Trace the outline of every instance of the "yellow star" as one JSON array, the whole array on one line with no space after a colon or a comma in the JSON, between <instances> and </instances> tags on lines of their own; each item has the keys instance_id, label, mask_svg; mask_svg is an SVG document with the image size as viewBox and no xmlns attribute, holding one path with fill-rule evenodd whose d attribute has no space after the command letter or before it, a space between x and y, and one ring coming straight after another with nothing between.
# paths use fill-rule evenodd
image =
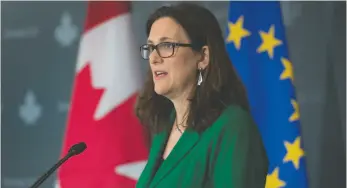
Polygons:
<instances>
[{"instance_id":1,"label":"yellow star","mask_svg":"<svg viewBox=\"0 0 347 188\"><path fill-rule=\"evenodd\" d=\"M260 31L259 33L262 39L262 44L258 47L257 51L258 53L262 52L267 51L268 54L271 59L273 59L274 53L274 48L282 44L282 41L278 39L275 38L275 30L274 25L271 25L270 29L269 29L268 33L264 32L265 31Z\"/></svg>"},{"instance_id":2,"label":"yellow star","mask_svg":"<svg viewBox=\"0 0 347 188\"><path fill-rule=\"evenodd\" d=\"M272 174L267 175L265 188L280 188L285 186L286 184L285 182L280 179L279 178L279 170L277 166L272 173Z\"/></svg>"},{"instance_id":3,"label":"yellow star","mask_svg":"<svg viewBox=\"0 0 347 188\"><path fill-rule=\"evenodd\" d=\"M296 101L292 99L291 101L292 107L293 105L294 110L293 114L290 116L289 121L292 122L298 120L300 116L299 111L299 107Z\"/></svg>"},{"instance_id":4,"label":"yellow star","mask_svg":"<svg viewBox=\"0 0 347 188\"><path fill-rule=\"evenodd\" d=\"M236 49L239 50L241 46L241 42L242 38L246 37L251 35L251 33L247 30L243 28L244 17L242 16L240 16L236 22L236 23L229 22L228 24L229 30L229 34L227 38L227 41L228 43L233 42Z\"/></svg>"},{"instance_id":5,"label":"yellow star","mask_svg":"<svg viewBox=\"0 0 347 188\"><path fill-rule=\"evenodd\" d=\"M285 141L284 144L286 148L287 152L285 157L283 161L284 162L286 162L291 161L296 169L299 169L299 164L300 158L304 156L304 152L302 148L301 150L300 143L300 137L297 137L294 142L294 143L291 144L291 143Z\"/></svg>"},{"instance_id":6,"label":"yellow star","mask_svg":"<svg viewBox=\"0 0 347 188\"><path fill-rule=\"evenodd\" d=\"M293 81L294 80L293 71L292 63L287 59L282 57L281 60L282 63L284 67L284 69L280 76L280 79L283 80L289 78Z\"/></svg>"}]
</instances>

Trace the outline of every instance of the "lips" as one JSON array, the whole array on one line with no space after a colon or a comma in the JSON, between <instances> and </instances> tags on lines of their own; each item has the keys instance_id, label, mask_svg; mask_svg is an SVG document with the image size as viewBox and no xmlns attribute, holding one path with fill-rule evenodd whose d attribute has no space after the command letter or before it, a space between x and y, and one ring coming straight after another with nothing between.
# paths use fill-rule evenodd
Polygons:
<instances>
[{"instance_id":1,"label":"lips","mask_svg":"<svg viewBox=\"0 0 347 188\"><path fill-rule=\"evenodd\" d=\"M154 71L153 74L155 79L158 80L164 77L168 74L167 72L163 71L159 70L161 71L157 70L159 71Z\"/></svg>"}]
</instances>

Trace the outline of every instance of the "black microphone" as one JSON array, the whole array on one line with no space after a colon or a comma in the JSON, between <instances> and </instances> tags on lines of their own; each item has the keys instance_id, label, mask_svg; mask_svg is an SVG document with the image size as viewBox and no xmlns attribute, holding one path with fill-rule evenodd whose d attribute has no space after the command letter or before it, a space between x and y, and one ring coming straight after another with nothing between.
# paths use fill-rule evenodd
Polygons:
<instances>
[{"instance_id":1,"label":"black microphone","mask_svg":"<svg viewBox=\"0 0 347 188\"><path fill-rule=\"evenodd\" d=\"M87 147L85 143L83 141L72 146L69 150L66 156L60 160L51 168L36 181L30 188L36 188L44 182L55 170L71 157L79 154L83 152Z\"/></svg>"}]
</instances>

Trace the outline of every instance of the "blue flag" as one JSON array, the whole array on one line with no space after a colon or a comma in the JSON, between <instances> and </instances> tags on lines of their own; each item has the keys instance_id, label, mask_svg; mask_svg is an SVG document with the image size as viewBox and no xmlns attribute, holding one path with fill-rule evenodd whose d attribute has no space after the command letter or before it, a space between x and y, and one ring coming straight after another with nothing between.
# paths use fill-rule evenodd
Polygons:
<instances>
[{"instance_id":1,"label":"blue flag","mask_svg":"<svg viewBox=\"0 0 347 188\"><path fill-rule=\"evenodd\" d=\"M279 188L283 187L294 188L304 188L308 187L306 175L305 154L302 143L302 138L300 132L300 114L293 84L293 67L288 53L280 6L280 2L230 2L228 20L226 41L227 51L236 70L247 90L252 115L261 133L266 149L270 164L266 184L266 188Z\"/></svg>"}]
</instances>

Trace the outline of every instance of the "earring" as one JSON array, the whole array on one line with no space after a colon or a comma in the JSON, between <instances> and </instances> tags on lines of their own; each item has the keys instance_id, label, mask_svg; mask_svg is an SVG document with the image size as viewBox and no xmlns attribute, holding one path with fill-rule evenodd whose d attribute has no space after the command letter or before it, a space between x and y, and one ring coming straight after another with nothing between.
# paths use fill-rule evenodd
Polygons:
<instances>
[{"instance_id":1,"label":"earring","mask_svg":"<svg viewBox=\"0 0 347 188\"><path fill-rule=\"evenodd\" d=\"M199 71L198 83L196 84L200 86L203 81L202 74L202 68L200 68Z\"/></svg>"}]
</instances>

